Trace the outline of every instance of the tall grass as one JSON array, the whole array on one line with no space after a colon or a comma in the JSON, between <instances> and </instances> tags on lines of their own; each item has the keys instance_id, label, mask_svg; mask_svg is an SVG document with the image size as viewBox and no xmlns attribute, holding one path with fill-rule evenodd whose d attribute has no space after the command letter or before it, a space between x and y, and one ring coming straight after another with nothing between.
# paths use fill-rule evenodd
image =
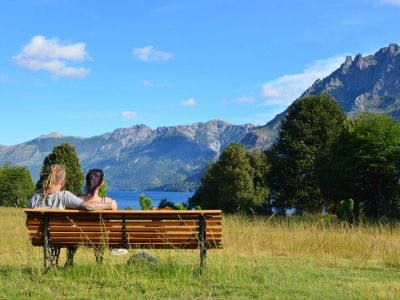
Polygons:
<instances>
[{"instance_id":1,"label":"tall grass","mask_svg":"<svg viewBox=\"0 0 400 300\"><path fill-rule=\"evenodd\" d=\"M311 298L318 299L383 298L400 299L400 226L396 224L362 224L354 228L342 223L331 217L267 217L225 216L223 226L224 249L208 251L206 271L202 276L199 272L199 250L156 250L148 252L158 258L157 264L137 263L126 265L129 256L115 257L106 252L103 264L96 264L93 249L80 248L76 255L74 268L55 268L44 275L42 248L31 246L25 225L25 217L22 209L0 208L0 299L25 299L29 297L45 299L92 299L96 298L143 299L165 299L263 298ZM64 252L60 261L65 261Z\"/></svg>"}]
</instances>

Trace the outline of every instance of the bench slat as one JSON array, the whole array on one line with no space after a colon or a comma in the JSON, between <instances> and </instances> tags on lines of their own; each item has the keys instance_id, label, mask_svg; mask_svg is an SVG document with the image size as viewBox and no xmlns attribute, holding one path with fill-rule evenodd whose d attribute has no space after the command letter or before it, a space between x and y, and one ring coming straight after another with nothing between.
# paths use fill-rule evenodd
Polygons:
<instances>
[{"instance_id":1,"label":"bench slat","mask_svg":"<svg viewBox=\"0 0 400 300\"><path fill-rule=\"evenodd\" d=\"M198 226L198 221L170 221L160 222L156 221L154 222L126 222L126 227L128 228L138 226ZM122 226L122 222L110 222L106 223L96 222L86 222L82 221L76 222L59 221L49 220L49 226L71 226L75 225L76 227L81 226L88 226L105 227ZM34 228L34 226L43 226L43 222L39 221L30 221L27 225L28 228ZM206 221L207 227L217 226L221 226L223 222Z\"/></svg>"}]
</instances>

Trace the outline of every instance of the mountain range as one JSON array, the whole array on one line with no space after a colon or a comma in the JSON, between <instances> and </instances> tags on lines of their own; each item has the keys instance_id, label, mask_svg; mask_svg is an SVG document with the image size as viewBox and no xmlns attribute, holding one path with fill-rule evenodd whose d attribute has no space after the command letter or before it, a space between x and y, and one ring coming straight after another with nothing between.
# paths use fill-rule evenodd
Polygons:
<instances>
[{"instance_id":1,"label":"mountain range","mask_svg":"<svg viewBox=\"0 0 400 300\"><path fill-rule=\"evenodd\" d=\"M217 158L221 151L230 143L239 143L255 126L250 124L242 125L232 125L226 122L218 120L213 120L206 123L198 123L190 125L158 128L154 130L144 125L138 125L128 128L122 128L109 133L88 138L65 136L55 133L41 136L33 140L14 146L0 146L0 163L8 162L12 164L25 165L30 169L33 179L37 181L44 158L52 151L53 147L62 143L68 143L75 146L84 172L94 167L104 169L106 174L109 188L115 190L124 190L129 189L136 190L155 189L178 190L191 190L195 188L208 162L213 159Z\"/></svg>"},{"instance_id":2,"label":"mountain range","mask_svg":"<svg viewBox=\"0 0 400 300\"><path fill-rule=\"evenodd\" d=\"M94 167L104 169L109 188L115 190L140 190L151 189L174 190L193 190L198 184L201 176L210 160L216 159L224 148L230 143L242 143L248 147L265 149L273 143L278 133L281 122L287 114L287 109L265 125L259 127L250 124L240 125L233 125L220 120L213 120L205 123L168 127L161 127L154 130L144 125L138 125L128 128L118 129L110 133L88 138L66 136L56 133L41 136L36 139L14 146L0 146L0 164L5 162L26 166L30 169L33 179L37 180L43 160L52 150L55 145L66 142L75 146L84 171ZM391 44L373 54L363 57L360 53L353 58L349 55L340 67L325 78L316 80L300 97L327 93L337 100L349 116L355 116L365 111L388 114L400 122L400 47L396 44Z\"/></svg>"}]
</instances>

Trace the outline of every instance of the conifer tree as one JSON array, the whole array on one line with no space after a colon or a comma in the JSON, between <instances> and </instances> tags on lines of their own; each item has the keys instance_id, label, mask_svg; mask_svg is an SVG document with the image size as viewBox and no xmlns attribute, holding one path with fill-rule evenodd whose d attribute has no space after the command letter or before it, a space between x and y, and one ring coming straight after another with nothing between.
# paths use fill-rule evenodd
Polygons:
<instances>
[{"instance_id":1,"label":"conifer tree","mask_svg":"<svg viewBox=\"0 0 400 300\"><path fill-rule=\"evenodd\" d=\"M64 166L66 171L66 181L64 189L69 191L75 194L78 194L82 192L84 177L80 164L79 159L76 153L75 147L67 143L64 143L54 147L53 152L48 155L44 160L43 165L41 169L40 178L36 185L37 189L41 189L44 181L52 165L56 164L60 164Z\"/></svg>"}]
</instances>

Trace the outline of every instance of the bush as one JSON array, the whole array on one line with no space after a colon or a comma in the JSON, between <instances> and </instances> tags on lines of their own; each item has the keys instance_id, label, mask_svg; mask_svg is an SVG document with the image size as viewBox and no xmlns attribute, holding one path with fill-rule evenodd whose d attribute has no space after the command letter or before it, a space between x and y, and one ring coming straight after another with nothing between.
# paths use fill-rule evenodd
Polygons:
<instances>
[{"instance_id":1,"label":"bush","mask_svg":"<svg viewBox=\"0 0 400 300\"><path fill-rule=\"evenodd\" d=\"M353 199L347 199L349 200L344 200L340 201L336 214L339 219L343 221L348 221L346 222L353 223L354 221L354 203Z\"/></svg>"},{"instance_id":2,"label":"bush","mask_svg":"<svg viewBox=\"0 0 400 300\"><path fill-rule=\"evenodd\" d=\"M141 209L144 210L148 210L150 207L152 203L152 199L147 197L146 198L144 194L141 194L139 200Z\"/></svg>"},{"instance_id":3,"label":"bush","mask_svg":"<svg viewBox=\"0 0 400 300\"><path fill-rule=\"evenodd\" d=\"M187 204L185 203L180 203L174 206L174 209L179 210L187 210L188 208Z\"/></svg>"},{"instance_id":4,"label":"bush","mask_svg":"<svg viewBox=\"0 0 400 300\"><path fill-rule=\"evenodd\" d=\"M164 209L162 208L169 207L174 208L175 206L175 204L167 199L165 198L161 200L158 206L159 209Z\"/></svg>"},{"instance_id":5,"label":"bush","mask_svg":"<svg viewBox=\"0 0 400 300\"><path fill-rule=\"evenodd\" d=\"M29 171L26 167L16 166L12 166L5 164L4 166L0 166L0 206L14 206L21 207L26 206L27 200L35 190L35 186L33 182Z\"/></svg>"},{"instance_id":6,"label":"bush","mask_svg":"<svg viewBox=\"0 0 400 300\"><path fill-rule=\"evenodd\" d=\"M107 195L107 184L105 180L104 180L103 184L100 188L98 193L99 197L106 197Z\"/></svg>"}]
</instances>

